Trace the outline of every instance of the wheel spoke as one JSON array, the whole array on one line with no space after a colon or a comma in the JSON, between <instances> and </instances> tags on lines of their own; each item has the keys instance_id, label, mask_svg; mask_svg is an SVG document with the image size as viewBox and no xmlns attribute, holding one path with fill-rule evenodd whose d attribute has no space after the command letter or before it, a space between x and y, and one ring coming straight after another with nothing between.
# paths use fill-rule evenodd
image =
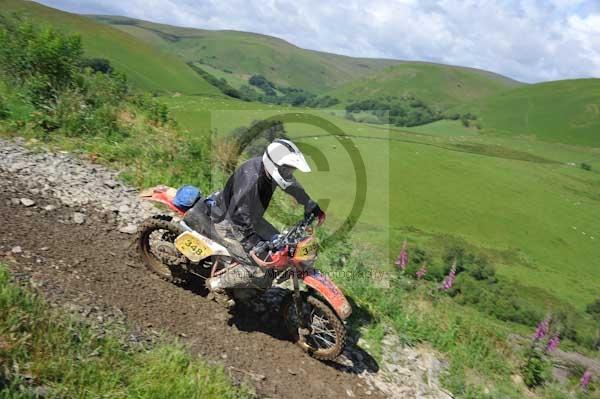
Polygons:
<instances>
[{"instance_id":1,"label":"wheel spoke","mask_svg":"<svg viewBox=\"0 0 600 399\"><path fill-rule=\"evenodd\" d=\"M311 335L311 339L312 337L314 342L316 338L317 339L325 343L326 346L325 347L326 349L334 345L334 343L317 334L313 334L315 335ZM322 346L318 344L318 341L317 344L320 348Z\"/></svg>"},{"instance_id":2,"label":"wheel spoke","mask_svg":"<svg viewBox=\"0 0 600 399\"><path fill-rule=\"evenodd\" d=\"M328 319L316 313L316 309L314 307L311 312L311 325L313 332L311 335L312 340L321 348L323 347L320 343L324 343L324 348L324 349L328 349L335 345L336 339L337 337L335 332L328 328L330 324ZM325 337L327 336L333 338L333 342Z\"/></svg>"},{"instance_id":3,"label":"wheel spoke","mask_svg":"<svg viewBox=\"0 0 600 399\"><path fill-rule=\"evenodd\" d=\"M303 303L303 313L307 315L309 320L311 333L305 337L306 341L305 342L316 351L328 351L335 347L340 338L337 331L329 318L322 310L307 303ZM296 312L296 307L293 305L288 307L288 318L295 326L299 326L299 321Z\"/></svg>"},{"instance_id":4,"label":"wheel spoke","mask_svg":"<svg viewBox=\"0 0 600 399\"><path fill-rule=\"evenodd\" d=\"M324 334L333 337L335 340L336 334L335 336L335 331L332 332L331 330L318 328L313 326L313 330L318 334Z\"/></svg>"}]
</instances>

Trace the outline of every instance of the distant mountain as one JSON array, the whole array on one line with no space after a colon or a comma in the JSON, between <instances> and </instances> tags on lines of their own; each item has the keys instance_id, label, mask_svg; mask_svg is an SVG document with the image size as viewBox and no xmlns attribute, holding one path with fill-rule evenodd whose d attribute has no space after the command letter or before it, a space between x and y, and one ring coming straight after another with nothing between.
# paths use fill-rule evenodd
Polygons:
<instances>
[{"instance_id":1,"label":"distant mountain","mask_svg":"<svg viewBox=\"0 0 600 399\"><path fill-rule=\"evenodd\" d=\"M253 74L261 74L269 80L281 85L300 88L316 93L337 87L358 78L372 74L386 67L399 63L395 60L362 58L357 58L303 49L278 38L260 34L228 30L210 30L186 28L154 23L125 17L105 16L89 16L97 21L103 22L127 33L179 56L186 61L201 62L219 70L226 70L236 77L246 80Z\"/></svg>"},{"instance_id":2,"label":"distant mountain","mask_svg":"<svg viewBox=\"0 0 600 399\"><path fill-rule=\"evenodd\" d=\"M586 145L600 147L600 79L576 79L541 83L522 87L495 95L478 102L473 103L462 108L471 110L480 116L482 126L485 130L510 135L530 135L542 140L571 144Z\"/></svg>"},{"instance_id":3,"label":"distant mountain","mask_svg":"<svg viewBox=\"0 0 600 399\"><path fill-rule=\"evenodd\" d=\"M82 38L86 54L91 57L100 57L109 59L114 67L125 73L131 82L143 89L154 91L161 91L178 92L190 94L222 95L216 88L209 84L180 59L119 30L82 16L65 12L41 5L31 1L13 0L0 0L0 12L18 12L38 21L48 23L65 30L80 34Z\"/></svg>"},{"instance_id":4,"label":"distant mountain","mask_svg":"<svg viewBox=\"0 0 600 399\"><path fill-rule=\"evenodd\" d=\"M226 79L231 85L239 87L239 82L246 82L251 75L260 74L277 84L300 88L319 94L324 93L346 100L379 96L411 94L427 102L450 106L487 96L517 86L521 83L487 71L428 63L381 59L357 58L303 49L278 38L260 34L227 30L209 30L179 27L155 23L119 16L89 16L94 19L126 32L138 38L179 56L184 60L204 64L209 72Z\"/></svg>"},{"instance_id":5,"label":"distant mountain","mask_svg":"<svg viewBox=\"0 0 600 399\"><path fill-rule=\"evenodd\" d=\"M163 92L222 96L221 92L202 78L187 65L187 61L204 64L207 70L218 77L227 79L237 88L253 74L261 74L276 83L336 97L344 103L370 98L411 95L429 104L462 112L473 112L479 116L479 122L485 131L513 135L531 135L543 140L574 144L600 146L600 79L567 80L528 85L491 72L469 68L429 63L379 59L356 58L303 49L277 38L248 32L206 30L169 26L124 17L104 16L85 17L61 11L29 1L13 0L0 0L0 11L5 12L19 12L35 20L42 21L81 35L86 53L91 57L108 58L117 69L126 73L130 81L142 89Z\"/></svg>"},{"instance_id":6,"label":"distant mountain","mask_svg":"<svg viewBox=\"0 0 600 399\"><path fill-rule=\"evenodd\" d=\"M522 83L494 73L477 69L421 62L402 62L397 65L386 68L373 75L353 81L327 93L332 96L346 102L351 100L392 96L398 97L408 95L413 96L429 104L433 104L446 108L499 93L523 85Z\"/></svg>"}]
</instances>

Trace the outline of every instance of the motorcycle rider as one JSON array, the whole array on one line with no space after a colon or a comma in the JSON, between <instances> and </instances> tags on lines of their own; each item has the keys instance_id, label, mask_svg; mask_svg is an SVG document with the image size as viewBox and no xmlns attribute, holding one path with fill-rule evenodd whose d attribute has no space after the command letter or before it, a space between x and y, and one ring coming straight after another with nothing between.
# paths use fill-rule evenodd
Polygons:
<instances>
[{"instance_id":1,"label":"motorcycle rider","mask_svg":"<svg viewBox=\"0 0 600 399\"><path fill-rule=\"evenodd\" d=\"M235 288L251 288L266 289L270 287L274 277L272 273L257 266L248 255L249 251L256 247L259 243L276 239L279 233L263 216L268 207L275 190L278 186L305 208L305 216L314 215L322 223L325 218L325 214L316 202L311 199L293 175L294 171L310 172L310 168L301 152L293 142L283 139L278 139L269 144L262 157L254 157L240 165L228 180L222 192L215 197L215 203L211 208L211 219L213 220L217 241L225 241L229 250L235 257L244 260L242 264L218 276L207 280L207 286L219 302L225 301L230 306L234 302L224 295L226 289Z\"/></svg>"}]
</instances>

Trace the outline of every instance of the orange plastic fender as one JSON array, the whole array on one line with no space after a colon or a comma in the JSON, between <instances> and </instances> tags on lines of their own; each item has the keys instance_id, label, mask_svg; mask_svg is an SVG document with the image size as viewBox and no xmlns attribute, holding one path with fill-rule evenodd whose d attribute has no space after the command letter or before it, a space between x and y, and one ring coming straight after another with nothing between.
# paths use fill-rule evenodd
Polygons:
<instances>
[{"instance_id":1,"label":"orange plastic fender","mask_svg":"<svg viewBox=\"0 0 600 399\"><path fill-rule=\"evenodd\" d=\"M158 202L168 206L170 209L183 216L185 213L185 211L176 207L173 203L173 201L177 192L177 189L168 186L160 185L142 191L139 195L141 198L149 201Z\"/></svg>"},{"instance_id":2,"label":"orange plastic fender","mask_svg":"<svg viewBox=\"0 0 600 399\"><path fill-rule=\"evenodd\" d=\"M325 275L316 270L315 271L304 276L303 280L306 285L314 289L322 295L329 303L340 318L344 320L350 316L352 312L352 309L350 304L339 288Z\"/></svg>"}]
</instances>

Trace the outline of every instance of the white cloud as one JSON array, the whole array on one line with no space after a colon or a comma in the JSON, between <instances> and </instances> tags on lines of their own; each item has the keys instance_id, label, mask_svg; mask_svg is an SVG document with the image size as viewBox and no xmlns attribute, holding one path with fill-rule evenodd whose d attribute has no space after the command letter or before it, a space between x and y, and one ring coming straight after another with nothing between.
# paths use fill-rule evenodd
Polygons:
<instances>
[{"instance_id":1,"label":"white cloud","mask_svg":"<svg viewBox=\"0 0 600 399\"><path fill-rule=\"evenodd\" d=\"M114 0L42 0L47 5L76 12L117 14L171 24L211 29L236 29L274 35L306 48L358 56L381 57L449 63L491 70L520 80L532 82L544 80L600 76L600 8L596 0L389 0L330 2L315 0L232 0L228 1L210 0L133 0L125 2Z\"/></svg>"}]
</instances>

